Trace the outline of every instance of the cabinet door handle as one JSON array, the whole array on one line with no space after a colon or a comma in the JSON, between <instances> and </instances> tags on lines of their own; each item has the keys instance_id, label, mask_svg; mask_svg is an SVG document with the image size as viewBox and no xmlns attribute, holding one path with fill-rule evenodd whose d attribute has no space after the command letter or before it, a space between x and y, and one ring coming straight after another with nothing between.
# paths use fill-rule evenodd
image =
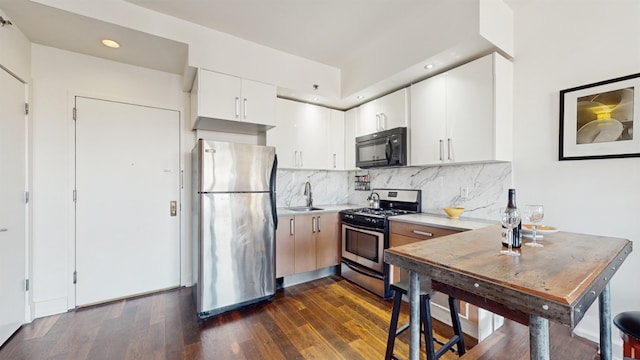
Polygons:
<instances>
[{"instance_id":1,"label":"cabinet door handle","mask_svg":"<svg viewBox=\"0 0 640 360\"><path fill-rule=\"evenodd\" d=\"M294 167L299 167L298 154L298 150L295 150L294 153Z\"/></svg>"},{"instance_id":2,"label":"cabinet door handle","mask_svg":"<svg viewBox=\"0 0 640 360\"><path fill-rule=\"evenodd\" d=\"M235 117L238 118L239 118L240 114L239 113L239 97L235 97Z\"/></svg>"},{"instance_id":3,"label":"cabinet door handle","mask_svg":"<svg viewBox=\"0 0 640 360\"><path fill-rule=\"evenodd\" d=\"M453 139L449 138L447 140L447 150L448 160L453 160L452 155L452 140Z\"/></svg>"},{"instance_id":4,"label":"cabinet door handle","mask_svg":"<svg viewBox=\"0 0 640 360\"><path fill-rule=\"evenodd\" d=\"M312 220L312 233L316 233L316 226L317 226L316 224L317 222L315 217L313 217Z\"/></svg>"},{"instance_id":5,"label":"cabinet door handle","mask_svg":"<svg viewBox=\"0 0 640 360\"><path fill-rule=\"evenodd\" d=\"M320 216L318 216L317 219L316 224L317 232L320 233L321 231L320 220Z\"/></svg>"},{"instance_id":6,"label":"cabinet door handle","mask_svg":"<svg viewBox=\"0 0 640 360\"><path fill-rule=\"evenodd\" d=\"M294 231L295 227L294 218L291 218L290 221L290 234L292 237L295 233L295 229Z\"/></svg>"},{"instance_id":7,"label":"cabinet door handle","mask_svg":"<svg viewBox=\"0 0 640 360\"><path fill-rule=\"evenodd\" d=\"M300 162L299 167L301 167L301 169L304 165L303 164L303 151L301 150L299 151L300 155Z\"/></svg>"},{"instance_id":8,"label":"cabinet door handle","mask_svg":"<svg viewBox=\"0 0 640 360\"><path fill-rule=\"evenodd\" d=\"M381 130L386 130L387 128L387 117L385 113L381 113L380 115L381 123Z\"/></svg>"},{"instance_id":9,"label":"cabinet door handle","mask_svg":"<svg viewBox=\"0 0 640 360\"><path fill-rule=\"evenodd\" d=\"M247 106L247 98L244 98L243 101L243 113L244 119L247 119L248 115Z\"/></svg>"},{"instance_id":10,"label":"cabinet door handle","mask_svg":"<svg viewBox=\"0 0 640 360\"><path fill-rule=\"evenodd\" d=\"M380 115L378 114L376 114L376 131L380 131Z\"/></svg>"},{"instance_id":11,"label":"cabinet door handle","mask_svg":"<svg viewBox=\"0 0 640 360\"><path fill-rule=\"evenodd\" d=\"M8 228L0 228L0 232L8 232Z\"/></svg>"},{"instance_id":12,"label":"cabinet door handle","mask_svg":"<svg viewBox=\"0 0 640 360\"><path fill-rule=\"evenodd\" d=\"M335 169L337 165L336 159L336 155L334 152L333 157L333 168Z\"/></svg>"},{"instance_id":13,"label":"cabinet door handle","mask_svg":"<svg viewBox=\"0 0 640 360\"><path fill-rule=\"evenodd\" d=\"M439 160L442 161L444 160L443 156L444 150L444 142L441 138L439 141L440 154L439 155Z\"/></svg>"},{"instance_id":14,"label":"cabinet door handle","mask_svg":"<svg viewBox=\"0 0 640 360\"><path fill-rule=\"evenodd\" d=\"M432 237L434 236L434 234L429 232L426 232L418 230L412 230L413 233L420 235Z\"/></svg>"}]
</instances>

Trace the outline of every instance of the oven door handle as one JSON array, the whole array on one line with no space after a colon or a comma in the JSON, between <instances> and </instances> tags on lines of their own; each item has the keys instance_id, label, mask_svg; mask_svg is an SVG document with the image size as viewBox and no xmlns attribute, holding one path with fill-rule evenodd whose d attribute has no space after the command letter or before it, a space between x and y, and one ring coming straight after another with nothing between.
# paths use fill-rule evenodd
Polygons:
<instances>
[{"instance_id":1,"label":"oven door handle","mask_svg":"<svg viewBox=\"0 0 640 360\"><path fill-rule=\"evenodd\" d=\"M354 225L346 223L343 222L343 226L345 226L345 227L357 230L364 230L373 232L381 234L385 233L383 229L370 227L359 225Z\"/></svg>"},{"instance_id":2,"label":"oven door handle","mask_svg":"<svg viewBox=\"0 0 640 360\"><path fill-rule=\"evenodd\" d=\"M372 277L382 280L385 278L380 274L363 268L358 267L347 262L343 260L342 264L344 264L352 270L361 274L365 276Z\"/></svg>"}]
</instances>

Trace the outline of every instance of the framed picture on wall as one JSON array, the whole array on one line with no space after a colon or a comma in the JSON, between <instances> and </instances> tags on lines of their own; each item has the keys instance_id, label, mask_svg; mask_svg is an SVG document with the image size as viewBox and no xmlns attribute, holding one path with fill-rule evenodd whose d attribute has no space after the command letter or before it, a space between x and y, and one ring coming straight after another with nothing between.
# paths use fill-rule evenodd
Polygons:
<instances>
[{"instance_id":1,"label":"framed picture on wall","mask_svg":"<svg viewBox=\"0 0 640 360\"><path fill-rule=\"evenodd\" d=\"M568 89L560 91L560 105L559 160L576 160L633 157L640 157L640 133L634 136L633 130L635 121L640 121L639 109L640 105L640 73L627 76Z\"/></svg>"}]
</instances>

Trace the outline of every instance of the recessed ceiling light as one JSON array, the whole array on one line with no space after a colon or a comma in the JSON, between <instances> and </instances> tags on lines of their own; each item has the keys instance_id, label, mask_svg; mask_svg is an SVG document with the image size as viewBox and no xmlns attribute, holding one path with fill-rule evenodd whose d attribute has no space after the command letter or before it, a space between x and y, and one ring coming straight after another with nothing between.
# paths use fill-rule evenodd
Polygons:
<instances>
[{"instance_id":1,"label":"recessed ceiling light","mask_svg":"<svg viewBox=\"0 0 640 360\"><path fill-rule=\"evenodd\" d=\"M116 49L120 47L120 44L117 42L113 40L109 39L103 39L102 42L102 44L108 47Z\"/></svg>"},{"instance_id":2,"label":"recessed ceiling light","mask_svg":"<svg viewBox=\"0 0 640 360\"><path fill-rule=\"evenodd\" d=\"M433 68L434 65L432 64L428 64L423 67L428 70L429 69Z\"/></svg>"},{"instance_id":3,"label":"recessed ceiling light","mask_svg":"<svg viewBox=\"0 0 640 360\"><path fill-rule=\"evenodd\" d=\"M359 100L363 99L366 97L363 95L358 95L357 98Z\"/></svg>"},{"instance_id":4,"label":"recessed ceiling light","mask_svg":"<svg viewBox=\"0 0 640 360\"><path fill-rule=\"evenodd\" d=\"M320 99L317 97L312 98L313 101L317 101Z\"/></svg>"}]
</instances>

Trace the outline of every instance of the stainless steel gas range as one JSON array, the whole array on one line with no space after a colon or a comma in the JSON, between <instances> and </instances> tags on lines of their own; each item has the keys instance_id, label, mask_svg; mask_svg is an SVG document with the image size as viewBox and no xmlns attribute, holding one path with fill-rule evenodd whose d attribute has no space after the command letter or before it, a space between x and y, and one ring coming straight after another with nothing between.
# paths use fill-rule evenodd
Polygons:
<instances>
[{"instance_id":1,"label":"stainless steel gas range","mask_svg":"<svg viewBox=\"0 0 640 360\"><path fill-rule=\"evenodd\" d=\"M383 189L373 189L371 194L378 193L380 200L380 209L367 208L349 209L340 212L342 233L342 255L341 272L343 277L376 294L386 299L392 296L389 284L390 280L388 264L384 263L384 249L389 248L389 218L393 216L421 212L421 190Z\"/></svg>"}]
</instances>

